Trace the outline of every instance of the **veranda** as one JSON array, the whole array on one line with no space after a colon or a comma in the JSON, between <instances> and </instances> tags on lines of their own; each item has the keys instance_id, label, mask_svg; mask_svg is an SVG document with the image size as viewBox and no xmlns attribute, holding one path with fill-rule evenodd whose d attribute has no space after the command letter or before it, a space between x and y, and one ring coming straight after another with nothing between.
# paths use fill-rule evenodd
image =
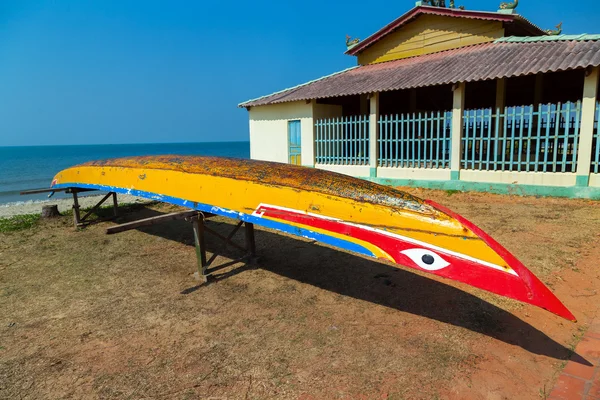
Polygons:
<instances>
[{"instance_id":1,"label":"veranda","mask_svg":"<svg viewBox=\"0 0 600 400\"><path fill-rule=\"evenodd\" d=\"M509 184L518 181L521 185L596 187L600 187L600 147L598 143L598 67L500 79L313 100L314 136L314 163L315 167L378 180L387 179L437 181L479 182Z\"/></svg>"}]
</instances>

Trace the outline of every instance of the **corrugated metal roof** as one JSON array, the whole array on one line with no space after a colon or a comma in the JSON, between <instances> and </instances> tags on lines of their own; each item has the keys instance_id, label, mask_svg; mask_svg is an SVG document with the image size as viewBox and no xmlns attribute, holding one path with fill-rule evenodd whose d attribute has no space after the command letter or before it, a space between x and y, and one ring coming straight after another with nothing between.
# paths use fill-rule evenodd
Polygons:
<instances>
[{"instance_id":1,"label":"corrugated metal roof","mask_svg":"<svg viewBox=\"0 0 600 400\"><path fill-rule=\"evenodd\" d=\"M296 101L353 95L463 82L486 80L587 67L600 65L600 40L566 40L562 41L511 42L487 43L404 59L357 67L263 97L241 103L239 107L247 107Z\"/></svg>"},{"instance_id":2,"label":"corrugated metal roof","mask_svg":"<svg viewBox=\"0 0 600 400\"><path fill-rule=\"evenodd\" d=\"M514 15L516 21L522 23L530 30L530 34L537 33L546 34L546 31L535 24L525 17L519 14L511 14ZM498 13L502 13L502 11L507 11L505 10L499 10Z\"/></svg>"},{"instance_id":3,"label":"corrugated metal roof","mask_svg":"<svg viewBox=\"0 0 600 400\"><path fill-rule=\"evenodd\" d=\"M534 42L538 42L569 41L579 41L600 40L600 34L587 34L583 33L585 34L569 35L564 34L558 35L534 36L528 36L524 37L514 36L503 37L495 40L495 43L502 43L506 42L515 43Z\"/></svg>"},{"instance_id":4,"label":"corrugated metal roof","mask_svg":"<svg viewBox=\"0 0 600 400\"><path fill-rule=\"evenodd\" d=\"M454 9L441 7L427 6L417 6L407 12L346 51L346 54L353 55L357 54L389 34L421 15L436 15L472 19L493 20L507 22L515 22L521 25L530 34L544 34L543 30L519 14L515 14L499 12L495 12L468 10Z\"/></svg>"},{"instance_id":5,"label":"corrugated metal roof","mask_svg":"<svg viewBox=\"0 0 600 400\"><path fill-rule=\"evenodd\" d=\"M339 71L333 73L301 84L275 92L267 96L271 96L272 96L293 90L310 84L315 83L321 80L326 79L353 69L359 68L359 66L355 66ZM248 100L238 106L241 106L245 103L252 102L260 100L266 96L262 96L255 99Z\"/></svg>"}]
</instances>

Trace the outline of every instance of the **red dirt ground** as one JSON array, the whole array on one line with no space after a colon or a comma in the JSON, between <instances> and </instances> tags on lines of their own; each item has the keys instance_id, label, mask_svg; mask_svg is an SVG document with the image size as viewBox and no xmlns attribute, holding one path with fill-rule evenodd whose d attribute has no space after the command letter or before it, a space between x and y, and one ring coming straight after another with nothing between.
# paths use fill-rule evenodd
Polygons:
<instances>
[{"instance_id":1,"label":"red dirt ground","mask_svg":"<svg viewBox=\"0 0 600 400\"><path fill-rule=\"evenodd\" d=\"M496 238L547 284L579 319L577 325L542 310L462 285L366 259L303 240L258 229L256 242L261 259L257 269L237 264L227 269L210 285L198 287L191 276L196 263L189 224L176 222L111 236L103 235L108 222L75 232L68 216L17 232L0 233L0 309L7 311L0 314L0 398L194 398L377 399L544 399L549 395L563 366L570 357L579 365L589 364L585 358L571 353L598 311L600 283L599 251L600 205L593 201L505 196L408 189L419 197L430 198L465 216ZM143 209L132 208L122 221L173 211L171 206L153 205ZM210 226L224 233L231 223L217 218ZM231 249L220 253L219 263L237 256ZM217 241L208 241L209 248L219 249Z\"/></svg>"},{"instance_id":2,"label":"red dirt ground","mask_svg":"<svg viewBox=\"0 0 600 400\"><path fill-rule=\"evenodd\" d=\"M469 215L470 204L477 206L486 201L492 209L500 207L506 211L506 215L499 221L506 224L503 228L495 225L497 218L489 218L483 215L477 216L479 226L490 232L538 275L543 276L543 280L576 316L579 322L575 325L559 318L551 317L544 310L527 306L512 310L512 313L557 342L567 344L571 349L596 315L599 307L600 271L600 249L597 245L600 232L598 228L600 204L591 201L577 200L523 198L474 193L462 193L463 204L454 204L454 208L464 215ZM457 377L443 397L462 399L497 399L546 398L551 391L557 374L566 362L544 355L545 341L530 344L535 347L525 351L521 347L485 336L473 343L472 352L481 355L481 359L468 377ZM525 343L528 339L521 330L515 329L511 334L515 344ZM443 195L438 191L426 193L443 201ZM586 359L575 356L574 360L587 365ZM575 237L564 231L572 227L576 232ZM557 266L551 266L552 260L566 264ZM582 221L580 226L569 224L578 220ZM584 243L576 243L577 237ZM422 195L418 189L414 194Z\"/></svg>"}]
</instances>

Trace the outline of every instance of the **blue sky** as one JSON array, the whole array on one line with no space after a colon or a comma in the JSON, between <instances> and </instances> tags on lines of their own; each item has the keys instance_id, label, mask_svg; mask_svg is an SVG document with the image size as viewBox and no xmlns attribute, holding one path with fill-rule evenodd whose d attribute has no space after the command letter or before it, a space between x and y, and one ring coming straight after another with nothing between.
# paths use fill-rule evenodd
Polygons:
<instances>
[{"instance_id":1,"label":"blue sky","mask_svg":"<svg viewBox=\"0 0 600 400\"><path fill-rule=\"evenodd\" d=\"M50 1L2 0L0 4L0 146L10 145L183 142L248 140L247 111L236 108L239 102L301 83L355 65L355 58L343 54L345 35L364 38L412 7L415 1L397 0L328 2L322 0L288 1L108 1L60 0ZM600 33L600 3L587 0L577 2L522 0L517 11L545 29L563 20L564 33ZM495 11L499 1L455 0L469 9Z\"/></svg>"}]
</instances>

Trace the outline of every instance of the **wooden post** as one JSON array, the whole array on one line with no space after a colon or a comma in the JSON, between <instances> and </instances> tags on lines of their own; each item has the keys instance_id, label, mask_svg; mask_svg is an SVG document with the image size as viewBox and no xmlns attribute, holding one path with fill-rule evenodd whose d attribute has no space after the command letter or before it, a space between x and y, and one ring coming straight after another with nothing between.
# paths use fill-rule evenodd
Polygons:
<instances>
[{"instance_id":1,"label":"wooden post","mask_svg":"<svg viewBox=\"0 0 600 400\"><path fill-rule=\"evenodd\" d=\"M116 192L112 192L113 204L113 211L114 217L117 217L118 215L118 207L117 194Z\"/></svg>"},{"instance_id":2,"label":"wooden post","mask_svg":"<svg viewBox=\"0 0 600 400\"><path fill-rule=\"evenodd\" d=\"M169 221L185 219L187 221L193 220L198 218L198 212L195 210L188 210L190 211L177 212L166 214L134 221L133 221L118 225L109 227L106 230L106 234L113 234L118 233L145 226L148 226Z\"/></svg>"},{"instance_id":3,"label":"wooden post","mask_svg":"<svg viewBox=\"0 0 600 400\"><path fill-rule=\"evenodd\" d=\"M78 197L76 189L73 189L72 193L73 199L74 205L73 203L73 208L74 222L75 228L77 228L80 222L80 213L79 209L80 207L78 201Z\"/></svg>"},{"instance_id":4,"label":"wooden post","mask_svg":"<svg viewBox=\"0 0 600 400\"><path fill-rule=\"evenodd\" d=\"M379 138L378 130L379 108L379 93L373 93L370 95L369 128L369 157L370 177L377 177L378 155L378 136Z\"/></svg>"},{"instance_id":5,"label":"wooden post","mask_svg":"<svg viewBox=\"0 0 600 400\"><path fill-rule=\"evenodd\" d=\"M88 210L84 216L79 218L79 222L80 224L85 222L85 223L90 224L88 223L93 223L94 221L91 222L87 221L86 223L87 218L89 217L110 197L111 197L112 192L109 192L108 194L103 197L100 201L89 210ZM99 222L99 219L95 220Z\"/></svg>"},{"instance_id":6,"label":"wooden post","mask_svg":"<svg viewBox=\"0 0 600 400\"><path fill-rule=\"evenodd\" d=\"M577 164L576 181L576 186L588 186L591 164L594 126L596 102L598 93L598 87L600 67L596 67L586 70L582 99L581 122L578 156Z\"/></svg>"},{"instance_id":7,"label":"wooden post","mask_svg":"<svg viewBox=\"0 0 600 400\"><path fill-rule=\"evenodd\" d=\"M460 164L462 151L461 151L463 131L463 120L465 93L465 82L454 84L453 91L452 129L451 132L451 155L450 159L451 171L451 180L460 180Z\"/></svg>"},{"instance_id":8,"label":"wooden post","mask_svg":"<svg viewBox=\"0 0 600 400\"><path fill-rule=\"evenodd\" d=\"M207 264L205 246L204 225L204 221L202 215L197 216L192 219L192 223L194 234L195 247L198 265L199 278L204 281L205 284L208 280L207 269Z\"/></svg>"},{"instance_id":9,"label":"wooden post","mask_svg":"<svg viewBox=\"0 0 600 400\"><path fill-rule=\"evenodd\" d=\"M255 257L256 253L255 239L254 232L254 224L252 223L245 222L245 235L246 247L248 251L248 255L252 258Z\"/></svg>"}]
</instances>

